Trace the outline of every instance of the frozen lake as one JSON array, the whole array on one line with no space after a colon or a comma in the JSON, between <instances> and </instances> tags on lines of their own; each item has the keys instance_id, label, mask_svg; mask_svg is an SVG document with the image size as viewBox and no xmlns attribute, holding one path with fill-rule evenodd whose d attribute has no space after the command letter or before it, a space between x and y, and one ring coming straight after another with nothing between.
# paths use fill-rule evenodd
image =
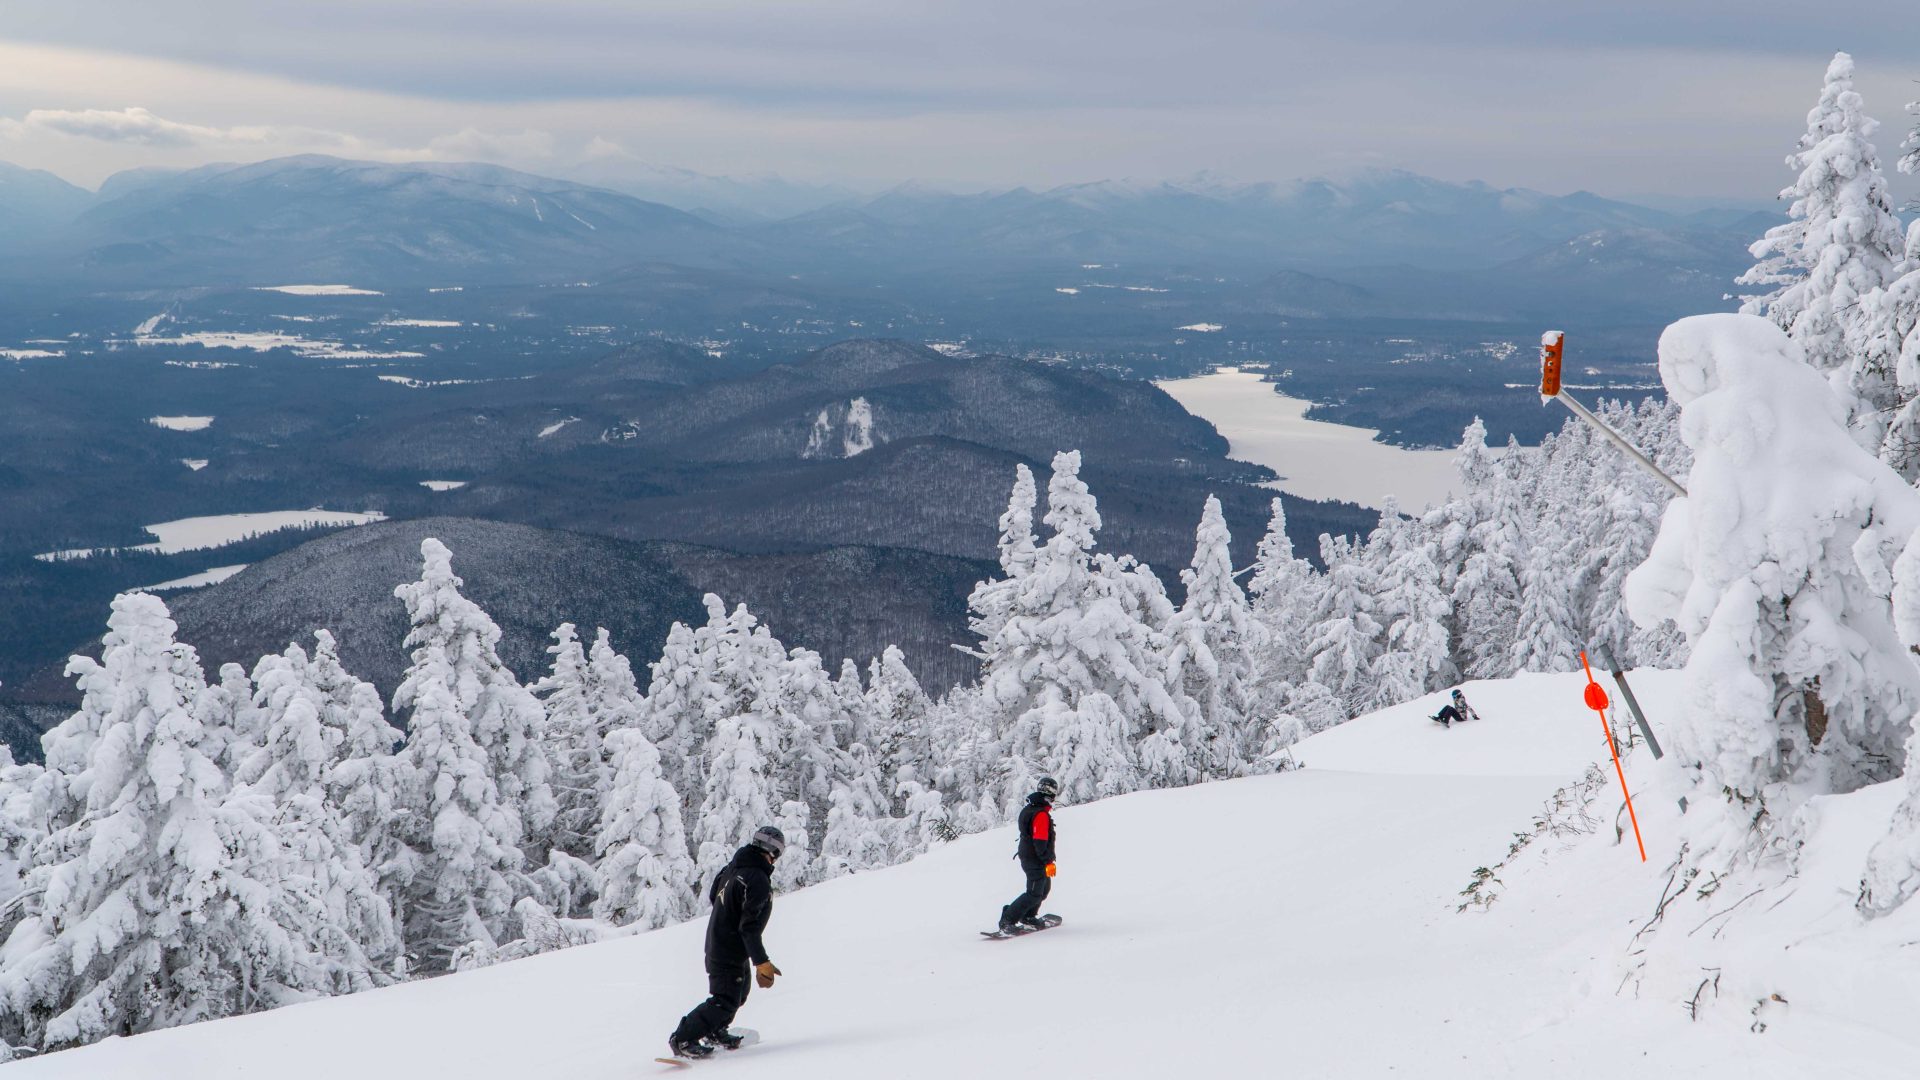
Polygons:
<instances>
[{"instance_id":1,"label":"frozen lake","mask_svg":"<svg viewBox=\"0 0 1920 1080\"><path fill-rule=\"evenodd\" d=\"M122 548L84 548L43 553L33 557L43 561L58 561L87 557L119 550L168 554L222 547L254 536L283 529L319 525L361 525L385 520L385 515L377 510L363 513L331 511L314 508L305 510L229 514L182 519L145 526L145 530L157 538L154 542Z\"/></svg>"},{"instance_id":2,"label":"frozen lake","mask_svg":"<svg viewBox=\"0 0 1920 1080\"><path fill-rule=\"evenodd\" d=\"M1376 431L1305 418L1312 403L1280 394L1258 374L1225 367L1207 376L1162 381L1157 384L1191 413L1211 422L1230 443L1230 457L1270 467L1283 478L1274 487L1307 499L1347 501L1378 509L1389 495L1396 496L1403 511L1416 511L1444 500L1457 482L1452 450L1407 450L1374 441Z\"/></svg>"}]
</instances>

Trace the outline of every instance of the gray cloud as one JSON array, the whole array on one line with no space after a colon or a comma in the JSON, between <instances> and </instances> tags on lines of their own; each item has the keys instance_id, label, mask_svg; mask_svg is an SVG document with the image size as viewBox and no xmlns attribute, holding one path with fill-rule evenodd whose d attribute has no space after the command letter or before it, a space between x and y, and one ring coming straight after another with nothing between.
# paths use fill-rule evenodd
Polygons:
<instances>
[{"instance_id":1,"label":"gray cloud","mask_svg":"<svg viewBox=\"0 0 1920 1080\"><path fill-rule=\"evenodd\" d=\"M1882 148L1892 155L1920 59L1893 54L1906 13L1885 0L1812 9L1778 0L1748 0L1731 21L1723 4L1697 0L1584 2L1380 0L1344 5L1266 0L1110 0L1097 6L989 0L962 5L905 0L816 0L789 4L723 0L344 0L302 5L199 0L189 9L121 0L11 0L0 46L0 115L124 110L128 102L219 136L156 131L148 143L94 141L95 151L16 137L15 156L88 177L139 161L129 151L143 146L171 165L246 153L242 131L271 131L258 156L295 144L369 156L465 157L554 170L587 158L872 183L916 177L979 185L1176 176L1207 168L1272 180L1373 164L1555 190L1768 196L1789 179L1782 167L1833 47L1855 49L1872 112L1889 123ZM11 77L22 48L58 58Z\"/></svg>"}]
</instances>

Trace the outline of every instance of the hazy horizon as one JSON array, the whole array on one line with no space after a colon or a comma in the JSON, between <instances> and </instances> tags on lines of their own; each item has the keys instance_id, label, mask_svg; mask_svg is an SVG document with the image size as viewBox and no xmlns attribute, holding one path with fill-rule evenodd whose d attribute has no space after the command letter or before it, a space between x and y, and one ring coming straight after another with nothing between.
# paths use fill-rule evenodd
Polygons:
<instances>
[{"instance_id":1,"label":"hazy horizon","mask_svg":"<svg viewBox=\"0 0 1920 1080\"><path fill-rule=\"evenodd\" d=\"M1874 25L1899 22L1891 0L1840 13L1760 0L1728 20L1707 4L1587 3L1544 10L1512 0L1486 0L1448 12L1398 0L1357 12L1223 0L1171 6L1117 2L1091 20L1063 7L990 2L968 8L842 0L800 8L725 0L617 5L591 0L374 3L352 0L299 9L217 0L180 13L120 0L87 6L19 0L0 35L0 158L90 187L130 166L185 167L316 152L381 161L478 161L607 184L652 167L878 190L912 179L963 189L1044 188L1109 179L1170 180L1210 170L1247 181L1288 180L1374 167L1556 193L1585 190L1625 199L1769 200L1792 178L1782 161L1800 134L1833 50L1850 48L1896 195L1912 197L1915 181L1893 171L1919 69Z\"/></svg>"}]
</instances>

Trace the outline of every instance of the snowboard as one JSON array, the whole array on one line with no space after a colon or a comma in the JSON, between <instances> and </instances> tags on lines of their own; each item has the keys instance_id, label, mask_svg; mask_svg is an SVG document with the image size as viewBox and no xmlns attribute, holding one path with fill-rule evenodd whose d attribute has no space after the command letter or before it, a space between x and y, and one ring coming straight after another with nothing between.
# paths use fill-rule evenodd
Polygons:
<instances>
[{"instance_id":1,"label":"snowboard","mask_svg":"<svg viewBox=\"0 0 1920 1080\"><path fill-rule=\"evenodd\" d=\"M1005 930L981 931L983 938L990 940L1001 940L1023 936L1059 926L1063 921L1059 915L1048 914L1040 916L1043 926L1036 928L1032 928L1016 925Z\"/></svg>"},{"instance_id":2,"label":"snowboard","mask_svg":"<svg viewBox=\"0 0 1920 1080\"><path fill-rule=\"evenodd\" d=\"M756 1030L743 1028L729 1028L729 1034L743 1039L740 1045L732 1050L718 1050L706 1060L710 1060L754 1045L760 1041L760 1035ZM654 1059L657 1063L682 1068L689 1068L699 1063L695 1060L675 1057L659 1057Z\"/></svg>"}]
</instances>

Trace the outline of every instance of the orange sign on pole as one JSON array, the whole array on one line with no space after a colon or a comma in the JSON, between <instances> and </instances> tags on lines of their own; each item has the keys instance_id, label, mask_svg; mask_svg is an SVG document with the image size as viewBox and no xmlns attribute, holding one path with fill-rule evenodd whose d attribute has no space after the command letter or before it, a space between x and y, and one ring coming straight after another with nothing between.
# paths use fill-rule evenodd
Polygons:
<instances>
[{"instance_id":1,"label":"orange sign on pole","mask_svg":"<svg viewBox=\"0 0 1920 1080\"><path fill-rule=\"evenodd\" d=\"M1542 348L1542 368L1541 393L1543 397L1555 397L1560 393L1561 385L1564 340L1564 334L1559 331L1550 331L1543 335Z\"/></svg>"},{"instance_id":2,"label":"orange sign on pole","mask_svg":"<svg viewBox=\"0 0 1920 1080\"><path fill-rule=\"evenodd\" d=\"M1603 688L1594 680L1586 654L1583 650L1579 655L1588 680L1584 695L1585 703L1599 714L1606 740L1610 750L1635 835L1641 861L1646 862L1644 844L1626 782L1616 743L1606 715L1609 700Z\"/></svg>"}]
</instances>

